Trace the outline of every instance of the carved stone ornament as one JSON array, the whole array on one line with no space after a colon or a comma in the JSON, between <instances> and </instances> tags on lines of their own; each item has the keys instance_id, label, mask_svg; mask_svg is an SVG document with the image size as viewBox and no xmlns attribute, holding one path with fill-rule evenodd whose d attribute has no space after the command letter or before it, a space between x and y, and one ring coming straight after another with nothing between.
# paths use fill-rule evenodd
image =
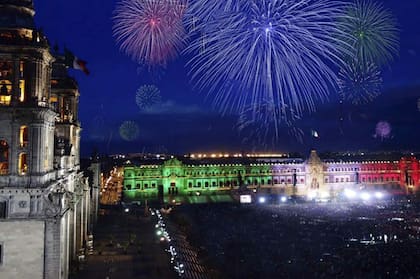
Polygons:
<instances>
[{"instance_id":1,"label":"carved stone ornament","mask_svg":"<svg viewBox=\"0 0 420 279\"><path fill-rule=\"evenodd\" d=\"M27 201L19 201L18 206L21 208L26 208L27 206Z\"/></svg>"}]
</instances>

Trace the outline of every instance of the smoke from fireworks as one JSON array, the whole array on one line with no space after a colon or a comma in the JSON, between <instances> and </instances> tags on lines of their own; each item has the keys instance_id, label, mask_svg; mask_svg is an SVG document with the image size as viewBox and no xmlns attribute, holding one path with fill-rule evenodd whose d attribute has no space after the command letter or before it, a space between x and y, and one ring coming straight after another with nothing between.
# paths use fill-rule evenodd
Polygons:
<instances>
[{"instance_id":1,"label":"smoke from fireworks","mask_svg":"<svg viewBox=\"0 0 420 279\"><path fill-rule=\"evenodd\" d=\"M399 32L396 21L392 14L384 8L382 4L367 0L356 0L354 4L347 7L347 15L344 19L342 26L344 32L349 36L343 39L353 38L346 42L353 47L354 54L349 60L356 60L363 64L374 63L379 66L391 61L398 51L399 45L398 34Z\"/></svg>"},{"instance_id":2,"label":"smoke from fireworks","mask_svg":"<svg viewBox=\"0 0 420 279\"><path fill-rule=\"evenodd\" d=\"M357 105L361 104L365 104L371 101L381 93L381 89L382 81L381 74L377 67L373 63L369 63L365 66L361 65L357 62L353 62L345 66L340 70L338 83L339 85L339 91L341 99L348 101L353 104Z\"/></svg>"},{"instance_id":3,"label":"smoke from fireworks","mask_svg":"<svg viewBox=\"0 0 420 279\"><path fill-rule=\"evenodd\" d=\"M144 110L150 108L155 105L159 104L161 102L161 98L160 91L156 86L152 85L143 85L137 90L136 95L136 103L141 110Z\"/></svg>"},{"instance_id":4,"label":"smoke from fireworks","mask_svg":"<svg viewBox=\"0 0 420 279\"><path fill-rule=\"evenodd\" d=\"M116 39L120 45L120 49L137 62L150 66L165 66L168 61L176 57L185 45L186 33L182 22L186 5L184 0L121 0L117 5L115 11L113 32Z\"/></svg>"},{"instance_id":5,"label":"smoke from fireworks","mask_svg":"<svg viewBox=\"0 0 420 279\"><path fill-rule=\"evenodd\" d=\"M127 121L123 122L119 129L119 131L121 138L127 141L132 141L136 139L139 135L139 129L137 124L133 121Z\"/></svg>"},{"instance_id":6,"label":"smoke from fireworks","mask_svg":"<svg viewBox=\"0 0 420 279\"><path fill-rule=\"evenodd\" d=\"M223 6L223 13L219 16L205 18L206 32L206 46L203 50L201 40L194 41L186 51L196 54L188 61L191 68L190 74L199 89L214 93L214 104L224 112L241 112L252 104L256 106L269 102L275 109L271 110L270 118L278 123L287 121L290 111L300 116L304 111L315 111L315 101L325 101L331 88L336 86L337 77L331 66L340 61L339 54L349 49L342 47L345 43L336 39L344 36L331 36L341 32L337 24L338 19L342 14L343 2L328 0L265 0L235 1L231 0L229 5ZM225 83L230 80L237 80L240 86L231 87ZM205 15L207 2L201 1ZM217 0L217 4L226 2Z\"/></svg>"}]
</instances>

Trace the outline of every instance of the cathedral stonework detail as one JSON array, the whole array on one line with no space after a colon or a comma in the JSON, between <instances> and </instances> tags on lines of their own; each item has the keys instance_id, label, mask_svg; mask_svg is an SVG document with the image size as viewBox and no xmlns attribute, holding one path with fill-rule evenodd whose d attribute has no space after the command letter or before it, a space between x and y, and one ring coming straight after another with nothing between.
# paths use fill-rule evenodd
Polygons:
<instances>
[{"instance_id":1,"label":"cathedral stonework detail","mask_svg":"<svg viewBox=\"0 0 420 279\"><path fill-rule=\"evenodd\" d=\"M31 278L47 279L68 278L71 264L83 256L88 236L92 232L90 204L97 209L97 201L90 196L88 182L80 168L80 124L77 116L79 91L76 80L68 76L64 55L57 52L52 53L47 39L36 26L33 17L35 13L32 0L0 0L0 241L3 245L2 255L3 263L0 268L0 278Z\"/></svg>"}]
</instances>

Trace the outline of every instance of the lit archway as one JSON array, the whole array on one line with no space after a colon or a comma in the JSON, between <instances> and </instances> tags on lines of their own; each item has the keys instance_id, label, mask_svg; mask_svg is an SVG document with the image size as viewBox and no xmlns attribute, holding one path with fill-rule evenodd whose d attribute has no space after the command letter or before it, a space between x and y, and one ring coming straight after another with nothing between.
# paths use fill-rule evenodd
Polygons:
<instances>
[{"instance_id":1,"label":"lit archway","mask_svg":"<svg viewBox=\"0 0 420 279\"><path fill-rule=\"evenodd\" d=\"M20 153L19 155L19 159L18 170L20 175L26 175L28 170L27 159L27 154L25 153Z\"/></svg>"},{"instance_id":2,"label":"lit archway","mask_svg":"<svg viewBox=\"0 0 420 279\"><path fill-rule=\"evenodd\" d=\"M28 127L26 126L21 126L20 128L19 139L21 148L22 147L26 147L28 143Z\"/></svg>"},{"instance_id":3,"label":"lit archway","mask_svg":"<svg viewBox=\"0 0 420 279\"><path fill-rule=\"evenodd\" d=\"M6 140L0 140L0 175L4 175L8 174L9 170L9 146Z\"/></svg>"}]
</instances>

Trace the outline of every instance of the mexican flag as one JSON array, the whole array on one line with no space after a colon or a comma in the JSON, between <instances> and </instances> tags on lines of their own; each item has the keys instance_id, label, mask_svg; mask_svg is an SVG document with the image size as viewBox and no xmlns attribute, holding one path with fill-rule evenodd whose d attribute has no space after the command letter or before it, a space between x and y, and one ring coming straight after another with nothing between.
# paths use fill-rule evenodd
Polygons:
<instances>
[{"instance_id":1,"label":"mexican flag","mask_svg":"<svg viewBox=\"0 0 420 279\"><path fill-rule=\"evenodd\" d=\"M75 69L83 71L87 76L90 73L86 66L87 62L76 57L72 52L67 49L64 50L65 59L65 63L66 65Z\"/></svg>"}]
</instances>

